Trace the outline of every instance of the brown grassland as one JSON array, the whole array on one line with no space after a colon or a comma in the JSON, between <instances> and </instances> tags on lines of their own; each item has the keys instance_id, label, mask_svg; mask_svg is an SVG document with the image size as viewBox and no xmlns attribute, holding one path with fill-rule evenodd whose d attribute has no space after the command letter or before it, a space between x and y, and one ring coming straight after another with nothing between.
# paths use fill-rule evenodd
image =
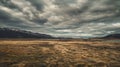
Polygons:
<instances>
[{"instance_id":1,"label":"brown grassland","mask_svg":"<svg viewBox=\"0 0 120 67\"><path fill-rule=\"evenodd\" d=\"M40 39L36 40L38 39L0 39L0 67L120 67L120 40L84 40L70 39L66 40L50 39L52 40L48 39L44 40Z\"/></svg>"}]
</instances>

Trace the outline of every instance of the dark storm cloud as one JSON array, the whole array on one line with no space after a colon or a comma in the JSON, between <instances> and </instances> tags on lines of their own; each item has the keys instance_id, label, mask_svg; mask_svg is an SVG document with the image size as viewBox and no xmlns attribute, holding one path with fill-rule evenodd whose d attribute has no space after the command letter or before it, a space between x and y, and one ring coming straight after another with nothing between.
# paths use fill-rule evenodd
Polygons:
<instances>
[{"instance_id":1,"label":"dark storm cloud","mask_svg":"<svg viewBox=\"0 0 120 67\"><path fill-rule=\"evenodd\" d=\"M7 21L6 19L9 19L10 17L11 16L3 11L0 11L0 20Z\"/></svg>"},{"instance_id":2,"label":"dark storm cloud","mask_svg":"<svg viewBox=\"0 0 120 67\"><path fill-rule=\"evenodd\" d=\"M10 8L15 8L15 5L12 4L10 0L0 0L0 5L3 5Z\"/></svg>"},{"instance_id":3,"label":"dark storm cloud","mask_svg":"<svg viewBox=\"0 0 120 67\"><path fill-rule=\"evenodd\" d=\"M23 21L18 18L12 17L10 14L3 11L0 11L0 24L5 25L5 27L20 27L20 28L24 27L25 28L27 26L22 23L25 21Z\"/></svg>"},{"instance_id":4,"label":"dark storm cloud","mask_svg":"<svg viewBox=\"0 0 120 67\"><path fill-rule=\"evenodd\" d=\"M42 24L41 25L45 24L48 20L47 19L43 19L37 18L38 19L30 20L38 24Z\"/></svg>"},{"instance_id":5,"label":"dark storm cloud","mask_svg":"<svg viewBox=\"0 0 120 67\"><path fill-rule=\"evenodd\" d=\"M105 1L102 0L100 1L104 1L102 2L104 3L101 3L101 5L96 5L100 2L97 0L91 0L93 1L89 1L83 5L81 6L83 7L79 8L74 9L76 8L67 11L68 15L70 15L73 19L74 17L80 19L79 22L84 22L82 23L89 22L87 23L92 22L96 22L97 24L97 21L101 21L105 19L105 20L111 18L109 19L114 18L120 16L120 7L119 9L120 6L116 3L118 3L118 1L114 1L113 3L113 0L109 1L111 0L104 0ZM104 5L106 5L101 8L102 4L103 4ZM92 8L95 6L98 6L96 8ZM85 17L89 16L90 14L90 17L86 18ZM112 7L109 7L110 6ZM110 15L111 14L113 15ZM104 16L101 16L102 15ZM84 18L86 19L83 19Z\"/></svg>"},{"instance_id":6,"label":"dark storm cloud","mask_svg":"<svg viewBox=\"0 0 120 67\"><path fill-rule=\"evenodd\" d=\"M7 12L0 11L0 21L1 23L9 25L14 25L18 24L19 25L18 23L20 22L19 19L13 18L9 15L11 14L5 13ZM15 24L13 24L13 23L14 23Z\"/></svg>"},{"instance_id":7,"label":"dark storm cloud","mask_svg":"<svg viewBox=\"0 0 120 67\"><path fill-rule=\"evenodd\" d=\"M43 4L44 6L44 2L41 0L26 0L30 2L31 2L32 5L36 7L37 10L41 10L41 12L44 7Z\"/></svg>"},{"instance_id":8,"label":"dark storm cloud","mask_svg":"<svg viewBox=\"0 0 120 67\"><path fill-rule=\"evenodd\" d=\"M119 33L120 25L120 0L0 0L0 26L2 27L6 26L10 27L23 29L30 30L36 32L41 32L55 36L76 37L82 37L86 36L90 37L97 36L102 36L108 34L115 33Z\"/></svg>"},{"instance_id":9,"label":"dark storm cloud","mask_svg":"<svg viewBox=\"0 0 120 67\"><path fill-rule=\"evenodd\" d=\"M0 5L7 7L11 9L15 9L19 10L17 6L10 1L12 0L0 0Z\"/></svg>"}]
</instances>

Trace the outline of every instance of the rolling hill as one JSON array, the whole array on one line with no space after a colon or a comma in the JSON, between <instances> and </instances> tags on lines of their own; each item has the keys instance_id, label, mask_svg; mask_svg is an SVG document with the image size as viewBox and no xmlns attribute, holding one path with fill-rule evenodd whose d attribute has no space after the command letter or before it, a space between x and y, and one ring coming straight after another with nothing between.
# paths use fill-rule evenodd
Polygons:
<instances>
[{"instance_id":1,"label":"rolling hill","mask_svg":"<svg viewBox=\"0 0 120 67\"><path fill-rule=\"evenodd\" d=\"M19 30L6 28L0 28L0 38L38 38L45 39L54 38L52 36L44 34L37 33L29 32L31 31Z\"/></svg>"},{"instance_id":2,"label":"rolling hill","mask_svg":"<svg viewBox=\"0 0 120 67\"><path fill-rule=\"evenodd\" d=\"M109 35L108 35L102 38L109 39L120 39L120 34L111 34Z\"/></svg>"}]
</instances>

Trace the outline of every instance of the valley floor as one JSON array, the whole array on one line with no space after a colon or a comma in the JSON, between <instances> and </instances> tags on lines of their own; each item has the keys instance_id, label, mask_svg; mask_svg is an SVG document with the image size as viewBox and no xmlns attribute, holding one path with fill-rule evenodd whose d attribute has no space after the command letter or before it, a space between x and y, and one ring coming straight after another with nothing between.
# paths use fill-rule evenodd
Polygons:
<instances>
[{"instance_id":1,"label":"valley floor","mask_svg":"<svg viewBox=\"0 0 120 67\"><path fill-rule=\"evenodd\" d=\"M27 39L29 40L19 39L15 40L14 38L13 40L7 39L1 39L0 42L0 67L120 67L120 41L118 40L106 40L108 41L102 40L76 40L72 39L64 40L47 40Z\"/></svg>"}]
</instances>

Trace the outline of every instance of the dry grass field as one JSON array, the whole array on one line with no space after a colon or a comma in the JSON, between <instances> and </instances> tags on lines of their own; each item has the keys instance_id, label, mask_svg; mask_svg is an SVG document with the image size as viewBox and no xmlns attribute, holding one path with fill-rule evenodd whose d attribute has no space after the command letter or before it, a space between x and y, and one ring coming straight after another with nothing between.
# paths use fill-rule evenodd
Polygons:
<instances>
[{"instance_id":1,"label":"dry grass field","mask_svg":"<svg viewBox=\"0 0 120 67\"><path fill-rule=\"evenodd\" d=\"M8 39L1 39L0 42L0 67L120 67L120 40L84 40L50 40L46 40L28 39L29 40L21 39L15 39L12 40Z\"/></svg>"}]
</instances>

